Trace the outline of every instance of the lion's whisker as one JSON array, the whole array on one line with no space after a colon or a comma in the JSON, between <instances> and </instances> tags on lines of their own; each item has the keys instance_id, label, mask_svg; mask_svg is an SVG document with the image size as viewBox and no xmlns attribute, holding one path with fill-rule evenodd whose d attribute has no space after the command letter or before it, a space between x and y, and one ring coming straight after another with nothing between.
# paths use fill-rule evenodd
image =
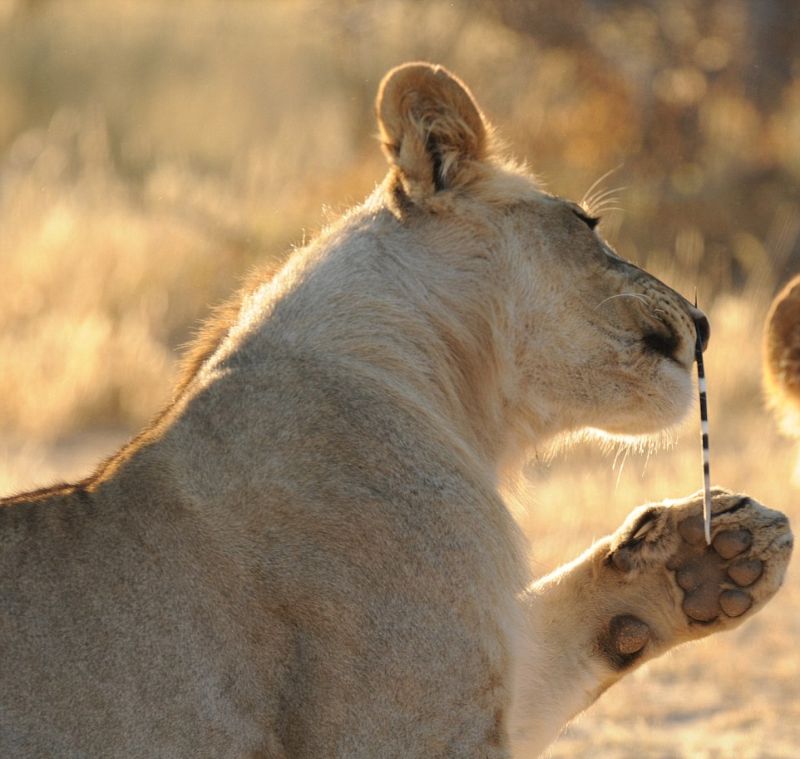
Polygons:
<instances>
[{"instance_id":1,"label":"lion's whisker","mask_svg":"<svg viewBox=\"0 0 800 759\"><path fill-rule=\"evenodd\" d=\"M627 186L619 186L614 188L609 188L605 190L596 193L588 198L586 202L596 203L603 199L614 195L627 189Z\"/></svg>"},{"instance_id":2,"label":"lion's whisker","mask_svg":"<svg viewBox=\"0 0 800 759\"><path fill-rule=\"evenodd\" d=\"M618 447L614 459L612 466L612 471L616 469L617 473L615 487L619 488L622 475L626 463L632 446L627 446L623 444ZM621 461L620 460L620 455L622 456Z\"/></svg>"},{"instance_id":3,"label":"lion's whisker","mask_svg":"<svg viewBox=\"0 0 800 759\"><path fill-rule=\"evenodd\" d=\"M637 299L647 305L648 303L647 299L643 296L639 294L635 293L620 293L608 297L603 300L595 306L593 310L596 310L609 301L618 298L629 297Z\"/></svg>"},{"instance_id":4,"label":"lion's whisker","mask_svg":"<svg viewBox=\"0 0 800 759\"><path fill-rule=\"evenodd\" d=\"M585 193L580 203L581 206L585 206L586 203L588 203L593 191L600 186L603 181L621 168L623 164L621 163L615 167L607 171L594 181Z\"/></svg>"},{"instance_id":5,"label":"lion's whisker","mask_svg":"<svg viewBox=\"0 0 800 759\"><path fill-rule=\"evenodd\" d=\"M618 194L628 188L624 186L613 188L597 193L589 198L585 202L585 206L593 215L597 215L603 207L610 203L615 203L618 199Z\"/></svg>"},{"instance_id":6,"label":"lion's whisker","mask_svg":"<svg viewBox=\"0 0 800 759\"><path fill-rule=\"evenodd\" d=\"M586 210L589 215L597 218L611 210L622 210L622 209L617 198L611 198L599 204L594 204L586 208Z\"/></svg>"}]
</instances>

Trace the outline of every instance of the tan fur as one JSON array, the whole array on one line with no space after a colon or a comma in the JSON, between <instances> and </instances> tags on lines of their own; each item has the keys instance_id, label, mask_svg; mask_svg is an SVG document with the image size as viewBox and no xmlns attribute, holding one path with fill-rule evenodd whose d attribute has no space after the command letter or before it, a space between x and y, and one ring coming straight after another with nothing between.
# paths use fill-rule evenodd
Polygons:
<instances>
[{"instance_id":1,"label":"tan fur","mask_svg":"<svg viewBox=\"0 0 800 759\"><path fill-rule=\"evenodd\" d=\"M211 357L238 319L243 300L270 279L275 271L270 267L262 267L251 273L239 291L222 303L214 308L210 316L202 323L193 340L187 348L181 362L173 397L178 399L205 362Z\"/></svg>"},{"instance_id":2,"label":"tan fur","mask_svg":"<svg viewBox=\"0 0 800 759\"><path fill-rule=\"evenodd\" d=\"M800 438L800 275L787 283L773 300L767 319L764 337L764 386L767 402L779 418L783 431L792 437Z\"/></svg>"},{"instance_id":3,"label":"tan fur","mask_svg":"<svg viewBox=\"0 0 800 759\"><path fill-rule=\"evenodd\" d=\"M696 312L679 294L616 255L581 219L576 206L541 191L530 177L498 156L486 121L466 88L443 68L413 63L390 72L381 86L376 112L391 171L374 194L293 257L282 271L227 305L191 354L174 403L143 434L83 483L10 499L0 510L0 756L417 757L507 757L513 747L539 752L568 719L626 671L609 661L605 632L613 613L635 611L658 635L635 663L714 628L688 628L662 548L652 548L647 569L622 579L607 568L611 538L542 583L530 586L519 531L497 492L500 474L517 468L531 448L587 427L622 435L652 434L678 421L690 405ZM776 589L774 582L755 595L758 606ZM665 527L663 546L673 546L676 534ZM784 558L777 558L771 576L780 580Z\"/></svg>"}]
</instances>

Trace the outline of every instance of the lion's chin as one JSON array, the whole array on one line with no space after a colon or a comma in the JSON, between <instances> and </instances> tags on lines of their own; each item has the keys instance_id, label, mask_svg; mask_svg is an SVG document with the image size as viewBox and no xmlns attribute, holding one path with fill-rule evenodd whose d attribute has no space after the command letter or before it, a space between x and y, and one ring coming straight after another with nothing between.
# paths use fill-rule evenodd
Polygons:
<instances>
[{"instance_id":1,"label":"lion's chin","mask_svg":"<svg viewBox=\"0 0 800 759\"><path fill-rule=\"evenodd\" d=\"M672 433L687 417L693 406L694 395L691 374L674 362L668 362L661 373L661 381L645 395L637 392L627 403L622 405L617 414L609 414L600 424L590 427L590 436L596 439L629 445L650 447L656 442L658 447L672 440Z\"/></svg>"}]
</instances>

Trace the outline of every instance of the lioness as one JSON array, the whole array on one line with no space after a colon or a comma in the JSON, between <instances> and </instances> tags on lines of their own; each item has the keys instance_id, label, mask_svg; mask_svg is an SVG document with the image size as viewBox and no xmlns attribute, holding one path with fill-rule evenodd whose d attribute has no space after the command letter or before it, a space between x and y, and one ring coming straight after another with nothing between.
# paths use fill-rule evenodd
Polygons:
<instances>
[{"instance_id":1,"label":"lioness","mask_svg":"<svg viewBox=\"0 0 800 759\"><path fill-rule=\"evenodd\" d=\"M779 587L792 547L787 519L746 497L715 490L712 547L703 540L699 496L641 508L611 535L553 574L531 584L519 530L497 492L500 475L519 466L527 450L563 433L591 427L622 435L650 434L678 421L690 405L695 340L708 341L708 320L675 291L619 257L594 231L595 222L582 207L543 192L528 174L498 157L489 127L465 85L441 67L414 63L391 70L379 88L376 114L390 173L376 192L292 258L277 276L249 288L214 324L192 356L174 402L151 427L85 481L10 498L1 509L0 755L76 757L501 757L537 754L576 713L629 670L681 642L734 626L760 608Z\"/></svg>"}]
</instances>

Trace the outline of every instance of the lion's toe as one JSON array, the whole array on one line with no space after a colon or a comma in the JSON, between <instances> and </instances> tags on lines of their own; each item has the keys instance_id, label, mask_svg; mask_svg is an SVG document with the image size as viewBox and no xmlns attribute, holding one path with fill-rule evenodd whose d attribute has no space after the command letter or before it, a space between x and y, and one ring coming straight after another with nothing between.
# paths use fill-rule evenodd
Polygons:
<instances>
[{"instance_id":1,"label":"lion's toe","mask_svg":"<svg viewBox=\"0 0 800 759\"><path fill-rule=\"evenodd\" d=\"M752 543L753 538L752 533L744 529L731 530L723 531L717 534L712 543L714 550L724 559L729 559L737 556L749 548Z\"/></svg>"},{"instance_id":2,"label":"lion's toe","mask_svg":"<svg viewBox=\"0 0 800 759\"><path fill-rule=\"evenodd\" d=\"M727 572L729 579L733 581L737 586L744 587L748 587L758 580L761 576L763 572L763 562L759 559L753 558L737 561L729 566Z\"/></svg>"},{"instance_id":3,"label":"lion's toe","mask_svg":"<svg viewBox=\"0 0 800 759\"><path fill-rule=\"evenodd\" d=\"M704 523L702 515L695 515L682 520L678 525L678 531L682 539L690 545L697 546L705 545Z\"/></svg>"},{"instance_id":4,"label":"lion's toe","mask_svg":"<svg viewBox=\"0 0 800 759\"><path fill-rule=\"evenodd\" d=\"M739 590L724 590L719 597L719 602L722 610L727 616L732 618L739 617L751 608L753 601L751 596L746 592Z\"/></svg>"},{"instance_id":5,"label":"lion's toe","mask_svg":"<svg viewBox=\"0 0 800 759\"><path fill-rule=\"evenodd\" d=\"M706 623L712 622L719 617L720 609L719 589L708 583L686 594L682 604L683 611L690 620L695 622Z\"/></svg>"}]
</instances>

